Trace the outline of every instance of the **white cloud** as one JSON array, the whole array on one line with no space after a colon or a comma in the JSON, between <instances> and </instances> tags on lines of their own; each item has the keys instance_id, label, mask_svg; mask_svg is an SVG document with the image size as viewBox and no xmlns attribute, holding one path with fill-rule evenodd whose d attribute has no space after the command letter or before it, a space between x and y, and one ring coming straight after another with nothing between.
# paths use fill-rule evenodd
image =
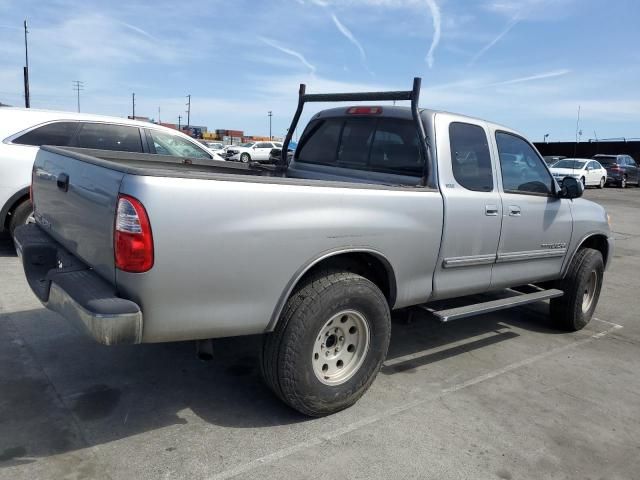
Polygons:
<instances>
[{"instance_id":1,"label":"white cloud","mask_svg":"<svg viewBox=\"0 0 640 480\"><path fill-rule=\"evenodd\" d=\"M331 17L334 23L342 35L350 41L359 51L362 62L365 63L366 61L366 54L364 49L361 44L358 40L348 28L343 24L339 20L334 13L331 13Z\"/></svg>"},{"instance_id":2,"label":"white cloud","mask_svg":"<svg viewBox=\"0 0 640 480\"><path fill-rule=\"evenodd\" d=\"M561 69L552 71L540 73L523 77L502 81L490 84L490 86L495 86L508 85L527 82L552 78L556 77L563 76L571 72L571 70L565 69Z\"/></svg>"},{"instance_id":3,"label":"white cloud","mask_svg":"<svg viewBox=\"0 0 640 480\"><path fill-rule=\"evenodd\" d=\"M504 29L495 37L488 43L477 52L472 58L469 63L471 65L475 63L478 59L499 42L523 19L517 13L508 23Z\"/></svg>"},{"instance_id":4,"label":"white cloud","mask_svg":"<svg viewBox=\"0 0 640 480\"><path fill-rule=\"evenodd\" d=\"M434 31L433 38L426 58L429 68L433 67L434 59L434 54L437 47L440 41L441 33L441 16L440 9L438 5L435 0L425 0L428 6L431 13L433 23L433 27Z\"/></svg>"},{"instance_id":5,"label":"white cloud","mask_svg":"<svg viewBox=\"0 0 640 480\"><path fill-rule=\"evenodd\" d=\"M286 54L294 57L298 59L303 65L309 69L311 74L315 73L316 67L312 64L300 53L292 49L282 45L274 40L264 37L260 36L259 39L264 43Z\"/></svg>"}]
</instances>

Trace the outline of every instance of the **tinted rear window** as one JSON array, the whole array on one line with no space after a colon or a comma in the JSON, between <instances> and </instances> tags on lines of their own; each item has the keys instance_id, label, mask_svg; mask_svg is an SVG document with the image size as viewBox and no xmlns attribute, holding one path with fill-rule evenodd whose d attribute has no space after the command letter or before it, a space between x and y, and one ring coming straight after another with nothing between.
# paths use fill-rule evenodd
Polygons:
<instances>
[{"instance_id":1,"label":"tinted rear window","mask_svg":"<svg viewBox=\"0 0 640 480\"><path fill-rule=\"evenodd\" d=\"M25 145L41 146L42 145L65 146L69 145L78 127L78 122L55 122L36 128L13 140L13 143Z\"/></svg>"},{"instance_id":2,"label":"tinted rear window","mask_svg":"<svg viewBox=\"0 0 640 480\"><path fill-rule=\"evenodd\" d=\"M76 139L76 146L86 148L132 152L142 152L142 144L139 129L136 127L117 125L94 123L84 123Z\"/></svg>"},{"instance_id":3,"label":"tinted rear window","mask_svg":"<svg viewBox=\"0 0 640 480\"><path fill-rule=\"evenodd\" d=\"M596 157L596 159L601 165L606 166L613 165L617 163L617 157L610 156L612 157Z\"/></svg>"},{"instance_id":4,"label":"tinted rear window","mask_svg":"<svg viewBox=\"0 0 640 480\"><path fill-rule=\"evenodd\" d=\"M300 162L335 166L356 169L414 176L422 176L423 160L420 153L419 138L412 121L388 118L353 117L355 118L336 118L319 120L309 126L297 149L298 153L296 160Z\"/></svg>"}]
</instances>

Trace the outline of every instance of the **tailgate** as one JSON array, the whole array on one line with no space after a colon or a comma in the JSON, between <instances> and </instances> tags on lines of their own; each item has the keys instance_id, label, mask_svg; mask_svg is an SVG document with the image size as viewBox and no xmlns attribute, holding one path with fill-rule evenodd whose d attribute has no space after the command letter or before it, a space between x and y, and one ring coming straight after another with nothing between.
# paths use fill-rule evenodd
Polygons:
<instances>
[{"instance_id":1,"label":"tailgate","mask_svg":"<svg viewBox=\"0 0 640 480\"><path fill-rule=\"evenodd\" d=\"M39 150L34 164L33 185L33 196L36 222L50 235L69 251L83 261L109 282L115 283L115 274L113 244L113 234L115 213L120 184L125 174L91 162L92 158L85 155L54 147L44 147Z\"/></svg>"}]
</instances>

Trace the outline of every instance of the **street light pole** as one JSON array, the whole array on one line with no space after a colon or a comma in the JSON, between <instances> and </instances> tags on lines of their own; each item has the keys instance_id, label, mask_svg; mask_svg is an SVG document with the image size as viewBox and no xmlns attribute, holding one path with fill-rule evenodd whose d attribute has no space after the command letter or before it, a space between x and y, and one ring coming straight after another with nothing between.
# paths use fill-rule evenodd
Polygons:
<instances>
[{"instance_id":1,"label":"street light pole","mask_svg":"<svg viewBox=\"0 0 640 480\"><path fill-rule=\"evenodd\" d=\"M25 52L25 65L23 73L24 77L24 88L25 104L25 108L30 108L30 102L29 79L29 72L28 51L27 33L28 34L27 22L25 18L24 23L24 30Z\"/></svg>"},{"instance_id":2,"label":"street light pole","mask_svg":"<svg viewBox=\"0 0 640 480\"><path fill-rule=\"evenodd\" d=\"M178 115L178 130L181 130L181 117L182 119L181 115Z\"/></svg>"},{"instance_id":3,"label":"street light pole","mask_svg":"<svg viewBox=\"0 0 640 480\"><path fill-rule=\"evenodd\" d=\"M272 111L268 111L269 123L269 139L272 140Z\"/></svg>"}]
</instances>

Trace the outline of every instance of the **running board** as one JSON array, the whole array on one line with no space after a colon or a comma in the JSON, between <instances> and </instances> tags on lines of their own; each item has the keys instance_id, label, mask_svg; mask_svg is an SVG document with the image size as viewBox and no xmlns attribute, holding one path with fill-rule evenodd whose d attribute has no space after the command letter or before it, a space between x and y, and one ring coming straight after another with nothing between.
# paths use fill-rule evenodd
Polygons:
<instances>
[{"instance_id":1,"label":"running board","mask_svg":"<svg viewBox=\"0 0 640 480\"><path fill-rule=\"evenodd\" d=\"M438 318L441 322L446 322L472 316L496 311L552 298L560 297L565 293L561 290L555 289L548 289L526 294L522 294L502 299L468 305L460 307L437 311L429 308L425 305L420 305L419 307L430 312Z\"/></svg>"}]
</instances>

